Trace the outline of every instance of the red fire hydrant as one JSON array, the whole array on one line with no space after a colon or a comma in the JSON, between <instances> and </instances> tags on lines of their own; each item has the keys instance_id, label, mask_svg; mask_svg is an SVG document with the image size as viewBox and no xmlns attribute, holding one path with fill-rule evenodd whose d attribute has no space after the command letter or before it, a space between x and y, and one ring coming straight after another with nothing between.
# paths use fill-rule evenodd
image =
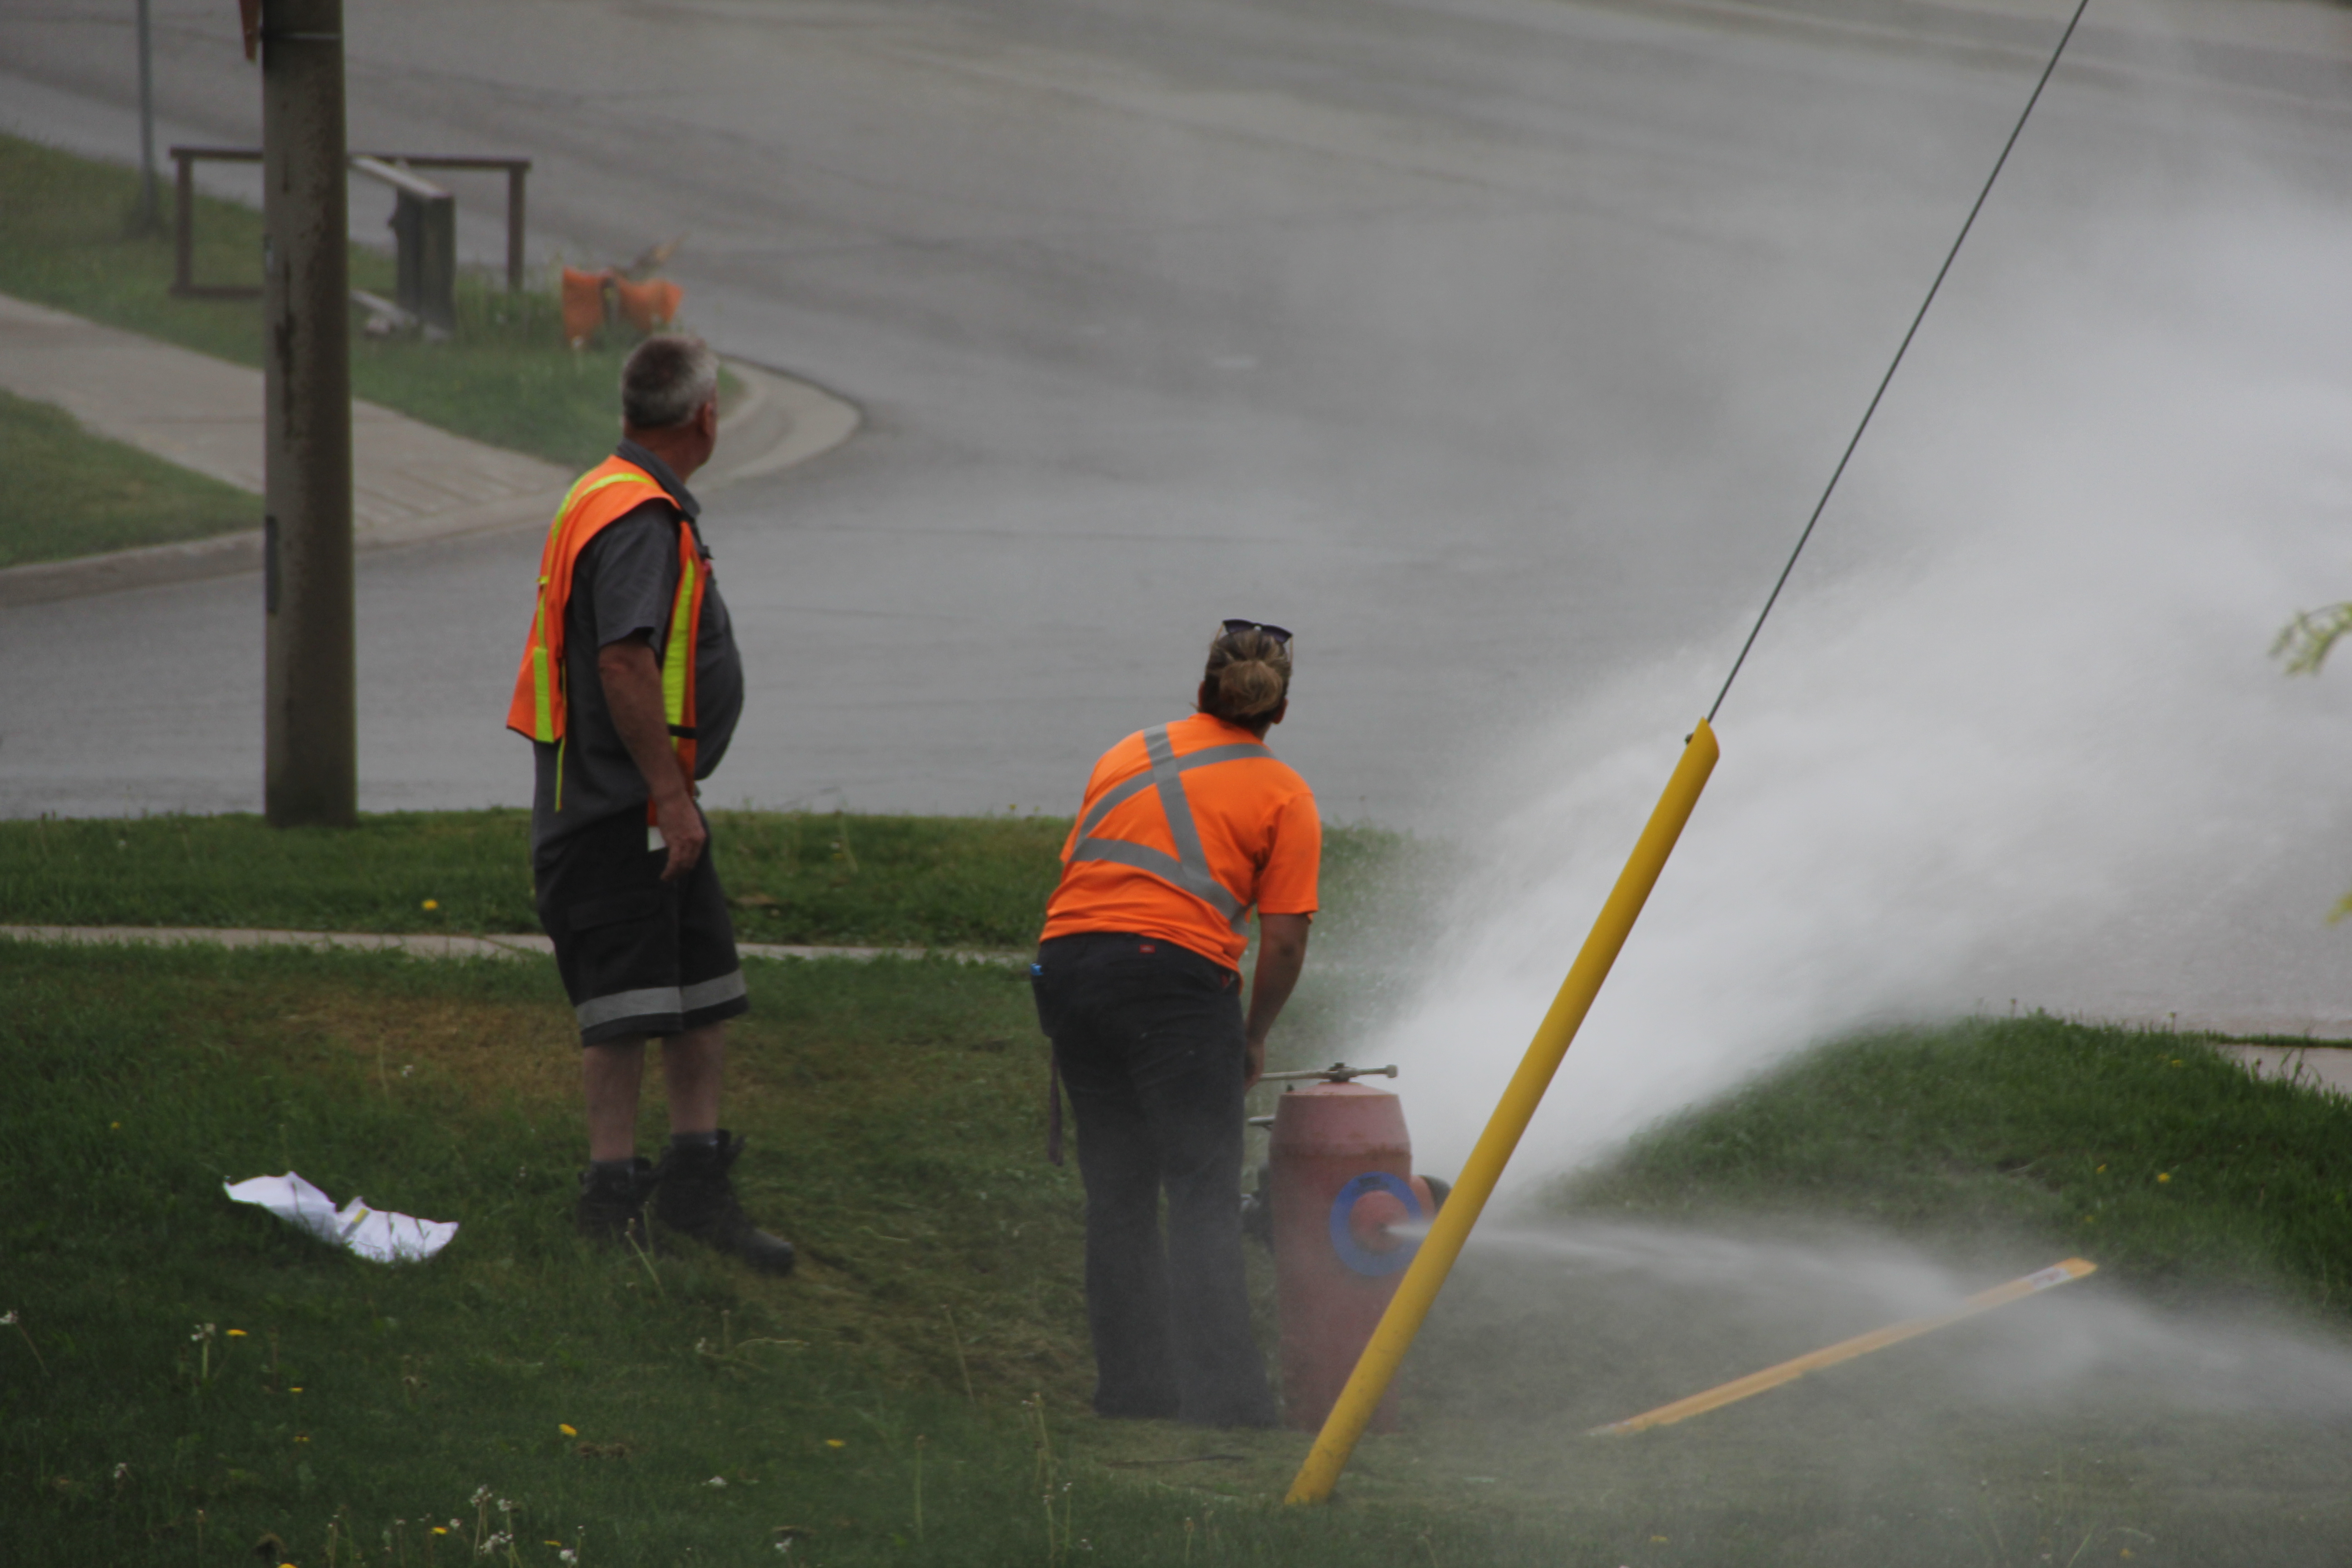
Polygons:
<instances>
[{"instance_id":1,"label":"red fire hydrant","mask_svg":"<svg viewBox=\"0 0 2352 1568\"><path fill-rule=\"evenodd\" d=\"M1293 1086L1276 1103L1265 1179L1278 1303L1285 1419L1295 1429L1320 1428L1418 1246L1413 1233L1433 1216L1445 1191L1412 1173L1410 1142L1398 1096L1354 1082L1358 1070L1339 1067L1295 1077L1322 1080ZM1392 1387L1374 1415L1374 1430L1395 1429L1395 1394Z\"/></svg>"}]
</instances>

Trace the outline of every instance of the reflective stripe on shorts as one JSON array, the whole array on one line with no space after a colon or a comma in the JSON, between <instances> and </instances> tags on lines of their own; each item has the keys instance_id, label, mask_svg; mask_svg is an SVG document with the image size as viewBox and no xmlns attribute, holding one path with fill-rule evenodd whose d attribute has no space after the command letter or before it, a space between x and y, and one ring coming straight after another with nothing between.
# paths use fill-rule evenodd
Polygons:
<instances>
[{"instance_id":1,"label":"reflective stripe on shorts","mask_svg":"<svg viewBox=\"0 0 2352 1568\"><path fill-rule=\"evenodd\" d=\"M682 1016L743 997L747 990L740 968L722 976L680 987L659 987L634 990L593 998L574 1007L578 1024L583 1031L630 1018Z\"/></svg>"},{"instance_id":2,"label":"reflective stripe on shorts","mask_svg":"<svg viewBox=\"0 0 2352 1568\"><path fill-rule=\"evenodd\" d=\"M722 976L686 985L680 989L680 1013L688 1015L746 996L747 990L742 972L740 968Z\"/></svg>"}]
</instances>

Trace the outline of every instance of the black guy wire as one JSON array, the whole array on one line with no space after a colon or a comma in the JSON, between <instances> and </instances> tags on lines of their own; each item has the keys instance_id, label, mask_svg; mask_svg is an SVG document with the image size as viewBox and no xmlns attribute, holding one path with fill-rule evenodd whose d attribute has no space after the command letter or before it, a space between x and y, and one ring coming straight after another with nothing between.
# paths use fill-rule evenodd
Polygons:
<instances>
[{"instance_id":1,"label":"black guy wire","mask_svg":"<svg viewBox=\"0 0 2352 1568\"><path fill-rule=\"evenodd\" d=\"M1828 481L1706 718L1713 722L1842 477L1958 254L2086 9L2089 0L2078 0L2075 9L1915 316Z\"/></svg>"}]
</instances>

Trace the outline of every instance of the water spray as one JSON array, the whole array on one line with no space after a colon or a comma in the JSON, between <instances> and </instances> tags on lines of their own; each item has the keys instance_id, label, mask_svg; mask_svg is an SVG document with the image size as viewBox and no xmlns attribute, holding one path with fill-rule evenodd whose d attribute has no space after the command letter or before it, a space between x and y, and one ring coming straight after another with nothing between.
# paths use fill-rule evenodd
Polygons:
<instances>
[{"instance_id":1,"label":"water spray","mask_svg":"<svg viewBox=\"0 0 2352 1568\"><path fill-rule=\"evenodd\" d=\"M1811 512L1710 708L1689 736L1669 781L1570 969L1446 1201L1438 1211L1286 1497L1286 1503L1304 1504L1327 1501L1360 1436L1380 1410L1393 1377L1538 1108L1687 822L1720 753L1712 726L1759 635L2088 6L2079 1Z\"/></svg>"}]
</instances>

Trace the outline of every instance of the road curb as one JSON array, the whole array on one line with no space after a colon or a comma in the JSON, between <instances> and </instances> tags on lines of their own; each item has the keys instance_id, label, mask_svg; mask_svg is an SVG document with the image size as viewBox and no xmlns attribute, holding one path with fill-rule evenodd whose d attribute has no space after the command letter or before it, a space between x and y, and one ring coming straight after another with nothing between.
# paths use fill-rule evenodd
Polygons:
<instances>
[{"instance_id":1,"label":"road curb","mask_svg":"<svg viewBox=\"0 0 2352 1568\"><path fill-rule=\"evenodd\" d=\"M728 358L728 368L746 388L721 429L743 453L730 450L696 489L704 493L799 466L844 444L863 418L855 405L809 382L779 371ZM0 568L0 606L16 606L80 598L157 585L260 572L263 532L250 530L193 542L134 549L67 561ZM363 553L548 522L564 495L569 481L538 491L393 522L354 524L354 548Z\"/></svg>"}]
</instances>

